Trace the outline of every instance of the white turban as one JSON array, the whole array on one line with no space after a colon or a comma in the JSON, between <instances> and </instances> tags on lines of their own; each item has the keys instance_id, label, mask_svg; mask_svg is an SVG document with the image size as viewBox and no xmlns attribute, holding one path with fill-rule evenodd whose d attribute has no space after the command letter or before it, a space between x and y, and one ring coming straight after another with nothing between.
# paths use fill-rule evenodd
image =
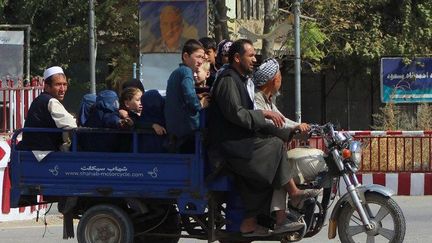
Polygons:
<instances>
[{"instance_id":1,"label":"white turban","mask_svg":"<svg viewBox=\"0 0 432 243\"><path fill-rule=\"evenodd\" d=\"M45 80L51 76L55 74L64 74L64 72L62 68L58 66L52 66L54 67L47 68L44 72L43 77Z\"/></svg>"},{"instance_id":2,"label":"white turban","mask_svg":"<svg viewBox=\"0 0 432 243\"><path fill-rule=\"evenodd\" d=\"M272 58L269 58L263 61L263 62L258 68L253 75L253 80L256 87L259 87L263 85L268 81L273 79L279 69L279 64L276 59Z\"/></svg>"}]
</instances>

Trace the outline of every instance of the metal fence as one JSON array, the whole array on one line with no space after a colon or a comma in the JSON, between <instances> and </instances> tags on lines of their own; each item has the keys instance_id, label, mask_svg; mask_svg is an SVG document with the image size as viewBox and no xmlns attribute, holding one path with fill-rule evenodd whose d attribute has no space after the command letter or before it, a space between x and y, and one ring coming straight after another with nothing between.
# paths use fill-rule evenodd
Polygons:
<instances>
[{"instance_id":1,"label":"metal fence","mask_svg":"<svg viewBox=\"0 0 432 243\"><path fill-rule=\"evenodd\" d=\"M363 151L360 172L381 172L385 173L398 172L432 172L432 131L350 131L349 133L357 140L361 141ZM314 148L325 149L324 143L321 137L313 137L309 139L309 146ZM300 142L296 141L289 146L292 147L301 146Z\"/></svg>"},{"instance_id":2,"label":"metal fence","mask_svg":"<svg viewBox=\"0 0 432 243\"><path fill-rule=\"evenodd\" d=\"M24 84L19 80L16 83L12 80L7 80L4 82L0 81L0 103L0 133L6 134L11 132L16 129L22 128L24 124L24 117L27 112L32 101L42 92L43 88L42 83L40 83L38 79L32 79L30 83Z\"/></svg>"},{"instance_id":3,"label":"metal fence","mask_svg":"<svg viewBox=\"0 0 432 243\"><path fill-rule=\"evenodd\" d=\"M432 131L374 131L372 132L351 132L356 139L360 140L363 144L363 152L361 168L363 172L432 172L432 158L431 154L432 144Z\"/></svg>"}]
</instances>

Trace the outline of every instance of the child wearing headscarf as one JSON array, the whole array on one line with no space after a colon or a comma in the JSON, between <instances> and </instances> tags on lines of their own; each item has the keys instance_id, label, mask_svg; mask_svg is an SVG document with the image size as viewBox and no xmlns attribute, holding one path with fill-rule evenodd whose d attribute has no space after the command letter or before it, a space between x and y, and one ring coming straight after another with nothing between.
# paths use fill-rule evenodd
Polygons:
<instances>
[{"instance_id":1,"label":"child wearing headscarf","mask_svg":"<svg viewBox=\"0 0 432 243\"><path fill-rule=\"evenodd\" d=\"M117 94L111 90L102 90L96 98L96 101L89 114L88 118L85 123L85 127L96 128L109 128L114 129L127 128L132 125L130 118L121 118L119 112L119 102ZM110 152L119 151L119 133L108 133L94 132L92 133L85 133L81 134L80 142L83 149L87 151Z\"/></svg>"},{"instance_id":2,"label":"child wearing headscarf","mask_svg":"<svg viewBox=\"0 0 432 243\"><path fill-rule=\"evenodd\" d=\"M164 99L157 90L147 90L142 97L143 109L141 115L140 120L142 124L151 124L151 126L154 130L157 135L158 136L145 134L140 137L140 143L139 152L151 152L155 153L162 152L166 152L164 145L166 138L165 122L164 111L165 100Z\"/></svg>"},{"instance_id":3,"label":"child wearing headscarf","mask_svg":"<svg viewBox=\"0 0 432 243\"><path fill-rule=\"evenodd\" d=\"M228 53L231 46L233 42L225 39L220 42L219 43L217 47L216 60L216 68L219 70L223 65L228 63Z\"/></svg>"},{"instance_id":4,"label":"child wearing headscarf","mask_svg":"<svg viewBox=\"0 0 432 243\"><path fill-rule=\"evenodd\" d=\"M82 99L79 111L77 122L79 126L85 126L91 111L96 101L96 94L90 93L85 95L84 95Z\"/></svg>"},{"instance_id":5,"label":"child wearing headscarf","mask_svg":"<svg viewBox=\"0 0 432 243\"><path fill-rule=\"evenodd\" d=\"M229 64L228 56L229 50L233 42L229 40L222 40L218 45L216 60L216 68L218 69L215 75L215 81L225 68L226 70L226 68Z\"/></svg>"}]
</instances>

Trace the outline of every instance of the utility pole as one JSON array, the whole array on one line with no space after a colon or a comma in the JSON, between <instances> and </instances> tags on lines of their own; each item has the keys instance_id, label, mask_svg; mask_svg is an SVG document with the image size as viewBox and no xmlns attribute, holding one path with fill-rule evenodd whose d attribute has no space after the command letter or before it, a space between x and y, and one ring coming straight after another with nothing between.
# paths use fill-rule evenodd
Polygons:
<instances>
[{"instance_id":1,"label":"utility pole","mask_svg":"<svg viewBox=\"0 0 432 243\"><path fill-rule=\"evenodd\" d=\"M95 39L95 19L94 6L94 2L93 0L89 0L89 52L89 64L91 89L90 92L94 94L96 93L96 84L95 69L96 60Z\"/></svg>"},{"instance_id":2,"label":"utility pole","mask_svg":"<svg viewBox=\"0 0 432 243\"><path fill-rule=\"evenodd\" d=\"M294 5L294 26L295 32L294 31L295 42L295 116L296 122L301 122L301 59L300 36L300 7L302 0L295 0Z\"/></svg>"}]
</instances>

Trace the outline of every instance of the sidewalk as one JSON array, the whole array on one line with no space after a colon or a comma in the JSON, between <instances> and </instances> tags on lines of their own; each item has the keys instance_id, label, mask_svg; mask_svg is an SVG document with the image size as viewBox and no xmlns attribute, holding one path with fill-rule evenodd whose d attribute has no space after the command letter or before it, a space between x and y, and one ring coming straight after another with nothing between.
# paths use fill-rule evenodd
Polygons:
<instances>
[{"instance_id":1,"label":"sidewalk","mask_svg":"<svg viewBox=\"0 0 432 243\"><path fill-rule=\"evenodd\" d=\"M17 228L38 227L43 227L45 226L44 221L44 217L46 216L41 215L40 215L38 220L36 223L36 217L35 219L27 220L18 220L12 221L0 222L0 228ZM63 223L63 215L59 214L54 214L56 215L48 215L47 214L46 219L47 226L61 226ZM74 220L74 224L78 224L78 220Z\"/></svg>"}]
</instances>

